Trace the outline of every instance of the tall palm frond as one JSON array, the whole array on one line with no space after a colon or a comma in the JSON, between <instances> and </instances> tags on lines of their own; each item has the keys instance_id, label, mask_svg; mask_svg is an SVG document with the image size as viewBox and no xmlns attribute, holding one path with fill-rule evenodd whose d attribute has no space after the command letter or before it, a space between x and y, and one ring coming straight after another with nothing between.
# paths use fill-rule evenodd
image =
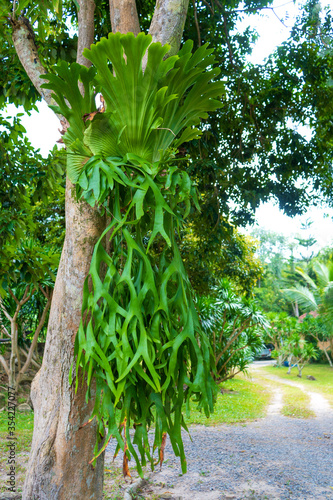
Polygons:
<instances>
[{"instance_id":1,"label":"tall palm frond","mask_svg":"<svg viewBox=\"0 0 333 500\"><path fill-rule=\"evenodd\" d=\"M316 284L310 277L301 267L297 267L295 270L307 283L313 290L317 290L317 286Z\"/></svg>"},{"instance_id":2,"label":"tall palm frond","mask_svg":"<svg viewBox=\"0 0 333 500\"><path fill-rule=\"evenodd\" d=\"M315 296L313 292L312 292L306 287L296 284L295 288L287 289L283 289L281 290L291 302L298 302L299 305L309 311L318 309L318 303Z\"/></svg>"},{"instance_id":3,"label":"tall palm frond","mask_svg":"<svg viewBox=\"0 0 333 500\"><path fill-rule=\"evenodd\" d=\"M330 275L330 270L328 265L322 263L317 261L316 260L313 264L313 269L316 275L316 276L318 283L318 287L321 288L325 288L328 284L330 280L329 273Z\"/></svg>"}]
</instances>

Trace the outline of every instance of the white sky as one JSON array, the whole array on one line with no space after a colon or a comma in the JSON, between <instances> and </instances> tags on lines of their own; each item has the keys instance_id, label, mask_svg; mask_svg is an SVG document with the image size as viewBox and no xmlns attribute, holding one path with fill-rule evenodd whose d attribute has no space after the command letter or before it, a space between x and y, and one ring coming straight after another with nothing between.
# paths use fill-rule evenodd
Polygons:
<instances>
[{"instance_id":1,"label":"white sky","mask_svg":"<svg viewBox=\"0 0 333 500\"><path fill-rule=\"evenodd\" d=\"M300 232L301 223L310 218L314 223L311 228L311 233L318 241L318 245L323 246L333 245L333 209L327 209L313 208L301 217L290 218L283 214L272 201L261 205L256 213L256 220L259 227L287 235L294 235ZM287 39L289 34L289 29L285 27L271 10L264 10L262 14L254 15L239 24L241 29L249 25L256 28L260 36L255 46L250 60L254 63L260 63L283 41ZM53 112L47 107L46 102L38 103L39 112L32 111L30 118L27 114L21 118L23 124L26 129L29 139L35 148L39 148L42 155L46 156L60 137L59 130L60 126L59 121ZM275 12L284 22L287 27L291 28L301 2L274 0ZM16 114L17 110L14 106L8 106L8 114ZM330 2L327 0L322 3Z\"/></svg>"}]
</instances>

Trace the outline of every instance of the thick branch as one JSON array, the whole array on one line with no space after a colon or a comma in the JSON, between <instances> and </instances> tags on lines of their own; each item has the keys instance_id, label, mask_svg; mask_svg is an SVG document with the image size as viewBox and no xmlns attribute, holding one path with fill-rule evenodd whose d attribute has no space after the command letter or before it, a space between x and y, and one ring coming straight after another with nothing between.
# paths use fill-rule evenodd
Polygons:
<instances>
[{"instance_id":1,"label":"thick branch","mask_svg":"<svg viewBox=\"0 0 333 500\"><path fill-rule=\"evenodd\" d=\"M10 338L10 335L6 327L1 323L0 325L1 331L1 338L3 338L3 334L9 338Z\"/></svg>"},{"instance_id":2,"label":"thick branch","mask_svg":"<svg viewBox=\"0 0 333 500\"><path fill-rule=\"evenodd\" d=\"M8 377L9 375L9 369L4 357L1 354L0 357L0 362L2 365L7 375Z\"/></svg>"},{"instance_id":3,"label":"thick branch","mask_svg":"<svg viewBox=\"0 0 333 500\"><path fill-rule=\"evenodd\" d=\"M39 93L49 105L51 102L51 97L52 91L48 89L42 89L41 86L45 81L39 77L47 72L40 61L34 39L34 33L27 19L21 16L16 20L11 20L13 27L13 35L12 37L14 46L21 63L31 81Z\"/></svg>"},{"instance_id":4,"label":"thick branch","mask_svg":"<svg viewBox=\"0 0 333 500\"><path fill-rule=\"evenodd\" d=\"M113 32L119 32L124 33L133 32L135 36L140 32L140 28L138 15L135 0L110 0L110 17L112 29Z\"/></svg>"},{"instance_id":5,"label":"thick branch","mask_svg":"<svg viewBox=\"0 0 333 500\"><path fill-rule=\"evenodd\" d=\"M247 348L247 345L244 345L243 347L233 350L231 354L218 371L218 374L220 374L227 365L236 352L238 352Z\"/></svg>"},{"instance_id":6,"label":"thick branch","mask_svg":"<svg viewBox=\"0 0 333 500\"><path fill-rule=\"evenodd\" d=\"M39 370L41 368L41 364L39 363L32 357L31 360L30 364L34 366ZM27 357L28 359L29 353L24 350L23 348L19 347L19 349L20 353L24 355L26 359ZM21 381L22 383L22 380Z\"/></svg>"},{"instance_id":7,"label":"thick branch","mask_svg":"<svg viewBox=\"0 0 333 500\"><path fill-rule=\"evenodd\" d=\"M231 374L227 376L217 380L217 384L219 384L223 382L228 380L229 379L233 378L238 374L242 371L241 370L237 370L239 371L234 372Z\"/></svg>"},{"instance_id":8,"label":"thick branch","mask_svg":"<svg viewBox=\"0 0 333 500\"><path fill-rule=\"evenodd\" d=\"M94 42L94 16L95 4L94 0L79 0L78 21L78 38L77 57L76 61L81 64L87 67L91 67L91 62L84 57L83 57L82 53L85 48L89 48Z\"/></svg>"},{"instance_id":9,"label":"thick branch","mask_svg":"<svg viewBox=\"0 0 333 500\"><path fill-rule=\"evenodd\" d=\"M33 340L30 347L29 351L28 356L23 366L18 375L18 382L19 384L21 378L26 371L29 367L32 360L33 353L36 347L39 334L41 331L46 319L46 316L51 304L52 296L50 296L44 308L41 318L34 334Z\"/></svg>"},{"instance_id":10,"label":"thick branch","mask_svg":"<svg viewBox=\"0 0 333 500\"><path fill-rule=\"evenodd\" d=\"M47 300L49 299L48 288L47 286L45 291L42 286L39 283L38 286L39 289Z\"/></svg>"},{"instance_id":11,"label":"thick branch","mask_svg":"<svg viewBox=\"0 0 333 500\"><path fill-rule=\"evenodd\" d=\"M216 359L216 365L220 359L225 352L227 351L230 346L248 326L250 321L246 320L236 329L234 328L232 335L229 338L228 342L227 342L217 358Z\"/></svg>"},{"instance_id":12,"label":"thick branch","mask_svg":"<svg viewBox=\"0 0 333 500\"><path fill-rule=\"evenodd\" d=\"M155 9L149 32L153 37L153 42L159 42L163 45L169 43L171 46L168 56L176 54L179 49L187 13L189 0L157 0Z\"/></svg>"},{"instance_id":13,"label":"thick branch","mask_svg":"<svg viewBox=\"0 0 333 500\"><path fill-rule=\"evenodd\" d=\"M11 289L12 288L8 288L8 290L11 296L17 305L19 305L19 301Z\"/></svg>"},{"instance_id":14,"label":"thick branch","mask_svg":"<svg viewBox=\"0 0 333 500\"><path fill-rule=\"evenodd\" d=\"M0 307L7 319L11 322L12 320L12 318L7 311L5 307L1 298L0 296Z\"/></svg>"},{"instance_id":15,"label":"thick branch","mask_svg":"<svg viewBox=\"0 0 333 500\"><path fill-rule=\"evenodd\" d=\"M196 4L195 0L192 0L194 13L194 18L197 32L198 40L198 45L200 48L201 44L201 36L200 29L198 21L197 13Z\"/></svg>"}]
</instances>

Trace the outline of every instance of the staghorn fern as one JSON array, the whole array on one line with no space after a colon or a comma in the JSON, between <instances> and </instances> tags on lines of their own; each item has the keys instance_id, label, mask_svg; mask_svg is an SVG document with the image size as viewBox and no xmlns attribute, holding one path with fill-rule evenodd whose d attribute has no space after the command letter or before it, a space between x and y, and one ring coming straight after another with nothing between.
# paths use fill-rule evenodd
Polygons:
<instances>
[{"instance_id":1,"label":"staghorn fern","mask_svg":"<svg viewBox=\"0 0 333 500\"><path fill-rule=\"evenodd\" d=\"M207 416L213 410L214 383L210 374L215 364L207 337L202 333L193 303L192 293L176 242L177 233L196 196L188 174L174 165L174 153L180 144L199 136L200 132L195 126L212 111L222 106L215 98L223 93L222 83L210 83L219 71L211 68L215 59L205 45L192 54L192 42L186 42L178 55L164 59L170 47L154 43L149 35L122 35L116 32L83 52L94 65L89 70L76 64L58 66L57 75L46 75L58 106L54 109L66 117L70 125L63 139L67 147L67 170L69 178L77 185L77 194L93 205L102 205L112 219L94 248L89 275L92 285L89 289L87 278L84 288L81 323L75 342L77 388L79 366L86 372L88 387L95 376L97 388L96 402L92 417L98 419L100 435L105 439L100 454L112 436L117 439L117 447L125 451L125 462L133 455L140 475L148 458L153 469L154 462L148 441L148 430L154 421L155 433L153 448L159 448L162 457L165 437L168 433L175 454L181 458L182 470L187 471L180 427L186 428L181 407L194 397ZM94 97L96 92L101 92L105 102L105 112L96 113ZM111 235L112 257L103 248L102 242L106 234ZM147 51L148 55L146 70L142 71L142 61ZM80 95L79 80L84 84L84 97ZM133 437L129 431L132 425L135 429ZM140 458L133 445L138 445ZM108 430L104 435L104 423ZM123 474L129 474L126 466Z\"/></svg>"}]
</instances>

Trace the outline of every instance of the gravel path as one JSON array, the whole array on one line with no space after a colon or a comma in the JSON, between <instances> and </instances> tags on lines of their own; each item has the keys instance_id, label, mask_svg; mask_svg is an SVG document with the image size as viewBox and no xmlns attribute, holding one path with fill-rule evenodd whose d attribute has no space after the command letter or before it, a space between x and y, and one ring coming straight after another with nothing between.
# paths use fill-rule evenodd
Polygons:
<instances>
[{"instance_id":1,"label":"gravel path","mask_svg":"<svg viewBox=\"0 0 333 500\"><path fill-rule=\"evenodd\" d=\"M269 499L292 500L333 500L333 411L322 396L313 401L311 405L317 410L315 419L301 420L281 416L282 396L281 390L277 389L267 413L267 417L247 424L225 425L213 427L190 426L192 441L185 432L183 436L188 466L188 473L182 476L179 461L174 455L169 442L166 448L165 459L162 470L151 474L149 483L142 491L144 498L164 498L188 500ZM113 452L111 445L106 452L109 457Z\"/></svg>"}]
</instances>

